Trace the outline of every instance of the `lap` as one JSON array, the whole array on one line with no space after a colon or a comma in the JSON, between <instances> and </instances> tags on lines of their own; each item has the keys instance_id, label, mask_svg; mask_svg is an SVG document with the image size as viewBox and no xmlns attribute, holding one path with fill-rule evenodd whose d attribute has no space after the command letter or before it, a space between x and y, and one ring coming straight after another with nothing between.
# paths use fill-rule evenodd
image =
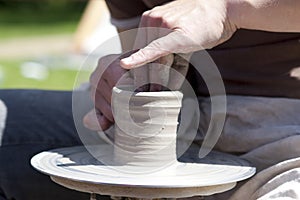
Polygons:
<instances>
[{"instance_id":1,"label":"lap","mask_svg":"<svg viewBox=\"0 0 300 200\"><path fill-rule=\"evenodd\" d=\"M215 147L217 150L229 153L238 154L242 158L248 160L251 164L257 168L258 175L237 185L243 186L222 194L213 196L205 199L213 200L222 199L228 199L232 195L231 200L244 198L247 199L266 199L275 198L287 198L298 194L299 185L295 184L292 188L289 184L299 182L299 171L300 166L299 157L300 151L299 147L300 141L300 118L299 114L300 110L300 100L298 99L236 96L227 96L227 115L223 131ZM209 100L205 99L201 102L202 114L202 119L209 115Z\"/></svg>"},{"instance_id":2,"label":"lap","mask_svg":"<svg viewBox=\"0 0 300 200\"><path fill-rule=\"evenodd\" d=\"M0 125L0 199L14 198L17 199L68 199L72 198L83 199L88 199L88 195L81 193L69 190L51 182L48 176L40 174L31 167L29 162L31 157L37 153L44 150L62 147L73 146L82 144L77 132L86 132L87 135L94 135L80 124L80 120L87 111L91 108L92 104L86 103L89 102L89 95L84 92L78 92L77 97L83 98L79 102L85 102L84 104L78 104L83 108L76 111L77 123L75 127L72 111L72 92L47 91L33 90L2 90L0 93L0 99L4 102L7 112L5 123L5 130L1 132L1 121ZM255 160L260 156L266 157L275 156L269 154L267 150L262 151L258 154L254 154L261 148L266 148L268 145L281 140L287 140L287 143L279 143L282 144L291 144L291 141L296 144L298 140L288 140L292 136L297 138L300 130L299 125L300 120L298 114L300 101L284 99L271 99L228 97L228 116L224 130L217 146L220 150L231 153L233 152L244 153L244 157L258 167L263 165ZM282 160L289 159L299 154L295 150L291 145L292 156L284 156L278 158L278 162ZM4 120L5 109L1 109L0 119ZM202 118L205 117L205 109L202 109ZM204 107L205 101L199 103ZM250 146L249 140L253 141ZM265 106L267 101L269 107ZM244 140L247 145L243 145ZM251 140L254 136L255 140Z\"/></svg>"}]
</instances>

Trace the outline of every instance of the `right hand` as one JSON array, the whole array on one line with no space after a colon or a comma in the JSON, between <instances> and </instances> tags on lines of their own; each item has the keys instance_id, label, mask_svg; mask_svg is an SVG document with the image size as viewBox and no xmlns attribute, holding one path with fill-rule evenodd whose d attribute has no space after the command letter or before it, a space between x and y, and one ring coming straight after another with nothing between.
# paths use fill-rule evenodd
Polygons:
<instances>
[{"instance_id":1,"label":"right hand","mask_svg":"<svg viewBox=\"0 0 300 200\"><path fill-rule=\"evenodd\" d=\"M115 54L102 57L99 61L97 67L90 77L91 93L91 98L94 102L95 108L85 115L83 122L86 127L92 130L98 131L102 131L107 130L110 126L114 124L114 120L111 108L111 103L112 89L116 84L133 85L133 79L129 75L126 70L120 67L120 59L127 55L119 55Z\"/></svg>"},{"instance_id":2,"label":"right hand","mask_svg":"<svg viewBox=\"0 0 300 200\"><path fill-rule=\"evenodd\" d=\"M133 69L152 62L160 58L168 55L172 53L182 53L186 54L205 49L210 49L228 40L238 28L232 21L229 8L235 0L230 1L226 0L176 0L161 6L157 6L151 10L145 12L142 17L139 28L148 27L148 29L139 29L136 40L135 49L140 49L140 50L126 58L121 60L121 66L127 69Z\"/></svg>"}]
</instances>

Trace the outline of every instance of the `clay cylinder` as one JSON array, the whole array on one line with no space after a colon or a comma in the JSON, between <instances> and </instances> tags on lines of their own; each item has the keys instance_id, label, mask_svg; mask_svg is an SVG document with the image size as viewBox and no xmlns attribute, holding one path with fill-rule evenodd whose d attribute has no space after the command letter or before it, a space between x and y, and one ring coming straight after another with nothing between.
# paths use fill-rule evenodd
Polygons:
<instances>
[{"instance_id":1,"label":"clay cylinder","mask_svg":"<svg viewBox=\"0 0 300 200\"><path fill-rule=\"evenodd\" d=\"M115 163L120 165L144 167L147 168L159 168L177 162L176 153L176 134L178 122L178 116L180 111L182 98L183 96L181 92L177 91L145 92L133 92L131 86L119 86L113 88L112 102L112 106L115 123L114 157Z\"/></svg>"}]
</instances>

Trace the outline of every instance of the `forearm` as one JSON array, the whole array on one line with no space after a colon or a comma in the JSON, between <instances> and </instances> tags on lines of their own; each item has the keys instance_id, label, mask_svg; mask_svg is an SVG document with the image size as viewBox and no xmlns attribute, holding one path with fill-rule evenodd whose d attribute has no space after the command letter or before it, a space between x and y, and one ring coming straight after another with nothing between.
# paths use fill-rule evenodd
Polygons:
<instances>
[{"instance_id":1,"label":"forearm","mask_svg":"<svg viewBox=\"0 0 300 200\"><path fill-rule=\"evenodd\" d=\"M228 14L231 19L235 25L239 28L259 30L279 32L300 32L300 0L228 0Z\"/></svg>"}]
</instances>

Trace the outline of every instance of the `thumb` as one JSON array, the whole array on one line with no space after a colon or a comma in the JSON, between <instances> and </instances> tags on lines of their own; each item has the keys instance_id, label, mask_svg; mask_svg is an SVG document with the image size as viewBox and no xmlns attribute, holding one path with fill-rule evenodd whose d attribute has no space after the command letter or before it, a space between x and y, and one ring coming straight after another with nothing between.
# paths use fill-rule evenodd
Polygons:
<instances>
[{"instance_id":1,"label":"thumb","mask_svg":"<svg viewBox=\"0 0 300 200\"><path fill-rule=\"evenodd\" d=\"M154 61L161 57L165 56L172 53L184 53L186 50L185 45L182 44L188 44L184 41L187 41L186 37L181 33L177 31L175 31L163 37L157 39L153 41L147 46L132 54L128 57L124 58L120 61L120 65L124 68L126 69L130 69L138 67Z\"/></svg>"}]
</instances>

